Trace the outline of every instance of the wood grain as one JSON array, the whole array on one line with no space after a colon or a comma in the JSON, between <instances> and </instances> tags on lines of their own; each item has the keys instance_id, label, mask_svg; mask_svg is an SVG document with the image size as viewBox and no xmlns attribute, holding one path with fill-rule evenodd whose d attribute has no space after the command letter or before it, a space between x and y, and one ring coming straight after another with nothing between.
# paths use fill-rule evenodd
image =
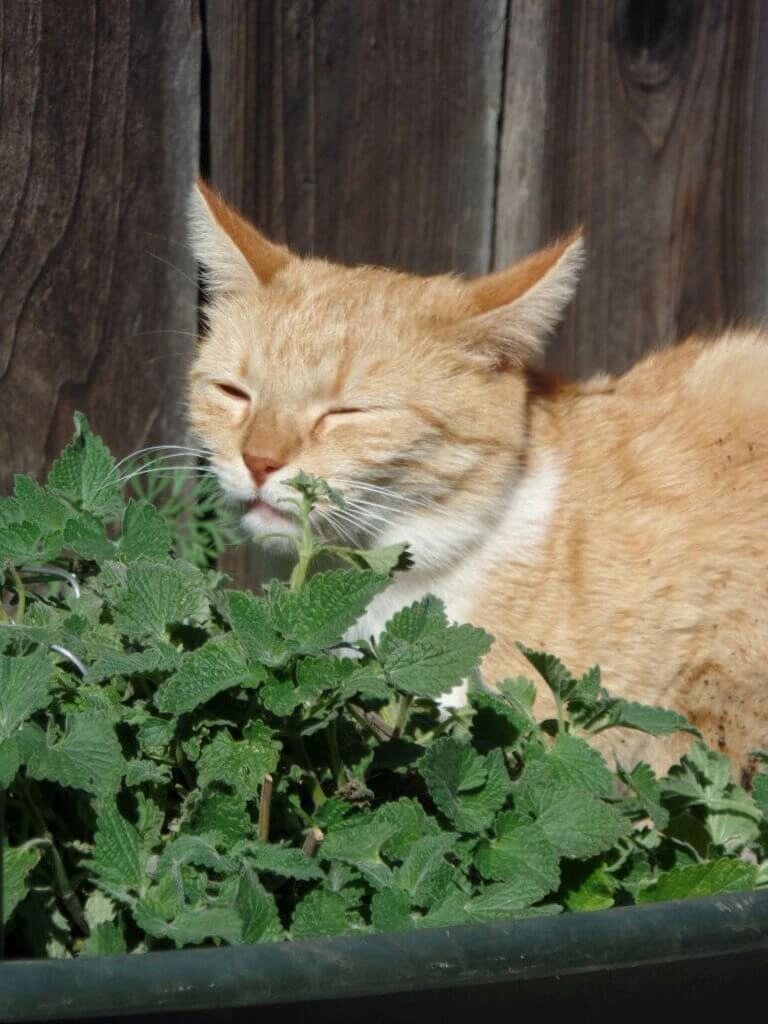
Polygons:
<instances>
[{"instance_id":1,"label":"wood grain","mask_svg":"<svg viewBox=\"0 0 768 1024\"><path fill-rule=\"evenodd\" d=\"M287 0L283 3L251 3L246 0L216 0L206 6L206 35L210 65L209 172L212 182L271 235L304 253L313 253L349 263L379 263L421 272L456 271L484 272L491 263L498 133L502 92L507 0L477 0L447 3L442 0ZM246 548L229 556L225 567L240 580L254 577L254 552Z\"/></svg>"},{"instance_id":2,"label":"wood grain","mask_svg":"<svg viewBox=\"0 0 768 1024\"><path fill-rule=\"evenodd\" d=\"M0 231L0 489L8 486L15 471L40 475L72 432L72 411L82 409L118 454L154 441L179 439L180 395L191 338L167 331L196 331L194 271L184 243L184 202L198 154L200 31L197 2L156 3L152 0L84 0L64 5L57 0L4 1L0 3L0 202L3 212Z\"/></svg>"},{"instance_id":3,"label":"wood grain","mask_svg":"<svg viewBox=\"0 0 768 1024\"><path fill-rule=\"evenodd\" d=\"M538 212L526 220L527 197L512 171L509 194L505 172L499 185L496 249L498 263L519 254L521 233L543 241L585 223L590 257L578 296L550 354L550 365L563 372L583 375L596 369L623 370L645 352L698 328L706 329L745 319L765 320L768 314L768 9L760 0L611 0L577 0L539 5L512 2L509 52L519 43L516 7L526 10L539 35L546 98L537 111L526 95L514 102L514 78L508 76L500 166L514 169L522 122L528 108L544 127L527 135L533 151L524 158L539 174Z\"/></svg>"}]
</instances>

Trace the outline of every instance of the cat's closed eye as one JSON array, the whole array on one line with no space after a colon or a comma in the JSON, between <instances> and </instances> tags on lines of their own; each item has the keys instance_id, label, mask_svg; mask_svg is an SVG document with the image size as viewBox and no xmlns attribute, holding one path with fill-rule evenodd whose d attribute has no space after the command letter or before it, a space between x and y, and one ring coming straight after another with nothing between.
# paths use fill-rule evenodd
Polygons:
<instances>
[{"instance_id":1,"label":"cat's closed eye","mask_svg":"<svg viewBox=\"0 0 768 1024\"><path fill-rule=\"evenodd\" d=\"M250 401L250 395L242 389L225 382L216 382L215 386L224 394L239 401Z\"/></svg>"}]
</instances>

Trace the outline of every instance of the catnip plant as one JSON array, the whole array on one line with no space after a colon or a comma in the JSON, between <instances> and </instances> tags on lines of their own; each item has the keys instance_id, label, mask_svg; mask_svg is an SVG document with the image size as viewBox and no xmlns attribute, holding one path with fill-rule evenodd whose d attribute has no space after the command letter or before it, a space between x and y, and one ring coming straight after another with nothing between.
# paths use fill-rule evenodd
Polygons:
<instances>
[{"instance_id":1,"label":"catnip plant","mask_svg":"<svg viewBox=\"0 0 768 1024\"><path fill-rule=\"evenodd\" d=\"M312 533L310 512L327 501L343 508L344 495L304 473L293 479L296 562L288 584L272 581L261 595L230 589L224 574L176 556L171 520L146 499L126 498L115 460L79 414L74 439L55 463L45 486L18 475L13 495L0 501L0 779L5 801L2 908L7 956L64 957L132 952L205 944L239 944L475 923L721 893L768 885L768 773L756 774L749 793L732 779L728 759L694 739L687 755L661 779L646 764L610 766L589 741L608 727L637 729L656 736L693 729L679 714L610 697L596 667L576 679L555 656L523 649L534 677L502 679L494 690L471 689L467 708L442 713L438 700L463 679L474 679L493 638L473 625L450 623L440 601L429 595L393 615L380 637L350 644L344 638L369 604L409 562L405 544L368 552L328 543ZM554 720L536 716L537 685L550 687L558 710Z\"/></svg>"}]
</instances>

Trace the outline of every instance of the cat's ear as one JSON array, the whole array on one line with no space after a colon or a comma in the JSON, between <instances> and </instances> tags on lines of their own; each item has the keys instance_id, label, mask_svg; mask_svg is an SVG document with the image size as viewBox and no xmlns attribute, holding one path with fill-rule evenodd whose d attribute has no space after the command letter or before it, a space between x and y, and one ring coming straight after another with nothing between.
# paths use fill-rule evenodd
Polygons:
<instances>
[{"instance_id":1,"label":"cat's ear","mask_svg":"<svg viewBox=\"0 0 768 1024\"><path fill-rule=\"evenodd\" d=\"M253 287L256 282L266 285L292 258L288 249L271 242L205 183L199 179L192 190L188 210L189 235L195 256L202 268L208 285L213 293L236 293Z\"/></svg>"},{"instance_id":2,"label":"cat's ear","mask_svg":"<svg viewBox=\"0 0 768 1024\"><path fill-rule=\"evenodd\" d=\"M463 324L463 333L475 351L496 367L523 366L542 353L547 337L559 322L566 306L575 293L584 256L584 244L580 231L518 263L500 271L467 282L472 313Z\"/></svg>"}]
</instances>

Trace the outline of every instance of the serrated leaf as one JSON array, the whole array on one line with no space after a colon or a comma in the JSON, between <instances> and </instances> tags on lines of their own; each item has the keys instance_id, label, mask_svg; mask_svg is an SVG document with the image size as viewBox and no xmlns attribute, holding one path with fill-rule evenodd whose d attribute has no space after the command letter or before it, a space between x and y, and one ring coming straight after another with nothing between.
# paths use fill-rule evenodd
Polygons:
<instances>
[{"instance_id":1,"label":"serrated leaf","mask_svg":"<svg viewBox=\"0 0 768 1024\"><path fill-rule=\"evenodd\" d=\"M521 915L520 912L528 909L532 905L524 890L515 882L499 882L487 886L477 895L468 900L464 905L469 921L488 922L500 920L507 920L520 916L533 916L555 914L562 908L556 906L537 908L533 913Z\"/></svg>"},{"instance_id":2,"label":"serrated leaf","mask_svg":"<svg viewBox=\"0 0 768 1024\"><path fill-rule=\"evenodd\" d=\"M291 937L296 940L308 939L341 934L348 930L346 915L346 904L343 898L336 893L319 890L310 893L298 903L292 917L291 928Z\"/></svg>"},{"instance_id":3,"label":"serrated leaf","mask_svg":"<svg viewBox=\"0 0 768 1024\"><path fill-rule=\"evenodd\" d=\"M14 477L14 497L10 499L3 499L8 513L4 523L0 514L0 525L8 525L12 522L27 522L33 524L39 533L45 533L61 531L67 519L71 518L75 513L68 504L27 476L19 474Z\"/></svg>"},{"instance_id":4,"label":"serrated leaf","mask_svg":"<svg viewBox=\"0 0 768 1024\"><path fill-rule=\"evenodd\" d=\"M97 515L106 517L117 514L122 505L120 474L115 471L115 461L102 441L91 430L82 413L75 413L75 437L52 466L47 483L51 491L73 503L79 508Z\"/></svg>"},{"instance_id":5,"label":"serrated leaf","mask_svg":"<svg viewBox=\"0 0 768 1024\"><path fill-rule=\"evenodd\" d=\"M94 929L103 923L111 921L115 918L116 906L112 899L101 891L97 889L89 894L84 906L84 913L85 919L90 929Z\"/></svg>"},{"instance_id":6,"label":"serrated leaf","mask_svg":"<svg viewBox=\"0 0 768 1024\"><path fill-rule=\"evenodd\" d=\"M91 866L95 876L107 889L108 893L123 895L130 891L140 892L145 882L144 867L140 851L138 830L122 816L114 801L105 802L99 808Z\"/></svg>"},{"instance_id":7,"label":"serrated leaf","mask_svg":"<svg viewBox=\"0 0 768 1024\"><path fill-rule=\"evenodd\" d=\"M249 843L244 851L250 863L260 872L267 872L283 877L306 881L324 879L324 873L317 864L300 850L293 847L272 843L268 844Z\"/></svg>"},{"instance_id":8,"label":"serrated leaf","mask_svg":"<svg viewBox=\"0 0 768 1024\"><path fill-rule=\"evenodd\" d=\"M507 813L499 816L496 823L496 837L489 841L485 841L478 847L475 857L476 866L484 878L494 881L505 881L518 886L520 900L526 905L537 901L558 887L560 880L559 858L541 826L526 820L516 813Z\"/></svg>"},{"instance_id":9,"label":"serrated leaf","mask_svg":"<svg viewBox=\"0 0 768 1024\"><path fill-rule=\"evenodd\" d=\"M557 698L565 701L573 692L576 686L576 681L564 664L556 656L546 653L533 650L518 642L517 647L531 665L544 680Z\"/></svg>"},{"instance_id":10,"label":"serrated leaf","mask_svg":"<svg viewBox=\"0 0 768 1024\"><path fill-rule=\"evenodd\" d=\"M263 722L256 720L246 729L242 740L235 740L227 730L219 732L203 750L197 764L199 784L204 787L213 782L222 782L232 786L243 798L250 799L256 797L265 775L274 771L278 764L280 745L274 738L272 732Z\"/></svg>"},{"instance_id":11,"label":"serrated leaf","mask_svg":"<svg viewBox=\"0 0 768 1024\"><path fill-rule=\"evenodd\" d=\"M459 831L470 833L481 832L492 824L495 815L503 804L508 790L508 780L500 751L493 751L490 762L478 754L468 745L452 738L443 738L432 744L418 763L418 769L425 781L435 805ZM489 778L489 764L494 766L493 776Z\"/></svg>"},{"instance_id":12,"label":"serrated leaf","mask_svg":"<svg viewBox=\"0 0 768 1024\"><path fill-rule=\"evenodd\" d=\"M650 766L643 762L639 762L630 772L618 771L622 781L634 791L640 803L652 820L655 828L663 831L669 823L669 811L661 804L661 788Z\"/></svg>"},{"instance_id":13,"label":"serrated leaf","mask_svg":"<svg viewBox=\"0 0 768 1024\"><path fill-rule=\"evenodd\" d=\"M282 927L275 902L274 897L266 891L253 874L246 870L240 875L236 899L236 908L242 921L242 941L247 944L277 940L282 937Z\"/></svg>"},{"instance_id":14,"label":"serrated leaf","mask_svg":"<svg viewBox=\"0 0 768 1024\"><path fill-rule=\"evenodd\" d=\"M215 833L194 834L182 833L165 846L159 863L160 871L188 865L208 868L220 872L230 872L236 868L232 859L220 853L218 847L221 842L221 837Z\"/></svg>"},{"instance_id":15,"label":"serrated leaf","mask_svg":"<svg viewBox=\"0 0 768 1024\"><path fill-rule=\"evenodd\" d=\"M47 779L60 785L84 790L94 794L108 794L117 792L125 767L125 763L112 723L96 713L84 713L70 716L63 738L51 742L39 727L30 724L25 733L23 754L26 760L28 773L35 779Z\"/></svg>"},{"instance_id":16,"label":"serrated leaf","mask_svg":"<svg viewBox=\"0 0 768 1024\"><path fill-rule=\"evenodd\" d=\"M589 858L611 848L618 839L628 834L631 829L631 822L616 809L588 793L554 784L550 780L539 784L533 784L525 789L525 803L532 812L545 835L559 856L569 858Z\"/></svg>"},{"instance_id":17,"label":"serrated leaf","mask_svg":"<svg viewBox=\"0 0 768 1024\"><path fill-rule=\"evenodd\" d=\"M261 702L267 710L279 717L289 717L297 707L302 704L302 698L298 690L289 680L272 677L262 686L260 694Z\"/></svg>"},{"instance_id":18,"label":"serrated leaf","mask_svg":"<svg viewBox=\"0 0 768 1024\"><path fill-rule=\"evenodd\" d=\"M451 850L459 836L453 832L419 838L412 845L401 866L392 875L392 886L409 894L410 903L420 907L428 907L444 897L450 886L454 875L454 869L444 857Z\"/></svg>"},{"instance_id":19,"label":"serrated leaf","mask_svg":"<svg viewBox=\"0 0 768 1024\"><path fill-rule=\"evenodd\" d=\"M687 721L685 717L674 711L660 707L652 707L620 699L615 699L615 711L611 718L614 725L641 731L654 736L663 736L682 731L698 736L698 730Z\"/></svg>"},{"instance_id":20,"label":"serrated leaf","mask_svg":"<svg viewBox=\"0 0 768 1024\"><path fill-rule=\"evenodd\" d=\"M127 761L125 766L124 783L126 787L140 786L148 783L163 785L170 781L171 775L169 767L165 765L160 765L153 761L145 759L134 758Z\"/></svg>"},{"instance_id":21,"label":"serrated leaf","mask_svg":"<svg viewBox=\"0 0 768 1024\"><path fill-rule=\"evenodd\" d=\"M381 848L397 829L395 825L375 815L360 815L348 822L344 822L334 831L327 836L320 849L319 857L324 860L338 860L356 867L376 889L390 882L391 873L381 856Z\"/></svg>"},{"instance_id":22,"label":"serrated leaf","mask_svg":"<svg viewBox=\"0 0 768 1024\"><path fill-rule=\"evenodd\" d=\"M377 817L396 827L396 831L383 843L382 850L385 857L396 860L404 860L415 842L422 837L439 835L441 829L436 819L428 815L420 803L413 799L403 797L398 800L385 803L376 811Z\"/></svg>"},{"instance_id":23,"label":"serrated leaf","mask_svg":"<svg viewBox=\"0 0 768 1024\"><path fill-rule=\"evenodd\" d=\"M230 634L210 640L185 657L180 668L157 689L153 700L160 711L177 715L189 712L221 692L247 682L251 685L255 680L259 681L254 668L247 666L238 640ZM266 670L261 669L260 679L266 678Z\"/></svg>"},{"instance_id":24,"label":"serrated leaf","mask_svg":"<svg viewBox=\"0 0 768 1024\"><path fill-rule=\"evenodd\" d=\"M209 939L222 939L231 944L240 944L242 940L243 923L234 907L202 906L175 908L169 913L168 905L150 893L138 902L134 910L134 916L139 927L154 937L171 939L179 948L191 945L197 945Z\"/></svg>"},{"instance_id":25,"label":"serrated leaf","mask_svg":"<svg viewBox=\"0 0 768 1024\"><path fill-rule=\"evenodd\" d=\"M475 712L472 720L471 729L475 747L483 752L499 747L506 748L513 746L521 735L520 720L508 703L499 696L481 691L469 691L468 702Z\"/></svg>"},{"instance_id":26,"label":"serrated leaf","mask_svg":"<svg viewBox=\"0 0 768 1024\"><path fill-rule=\"evenodd\" d=\"M236 793L228 793L209 789L200 797L191 816L190 822L183 829L201 833L215 833L219 836L222 848L227 850L246 839L252 834L253 825L247 810L245 798Z\"/></svg>"},{"instance_id":27,"label":"serrated leaf","mask_svg":"<svg viewBox=\"0 0 768 1024\"><path fill-rule=\"evenodd\" d=\"M39 528L33 523L27 521L19 523L13 523L0 529L0 564L9 561L17 566L30 562L45 561L58 555L62 547L62 535L58 531L41 535Z\"/></svg>"},{"instance_id":28,"label":"serrated leaf","mask_svg":"<svg viewBox=\"0 0 768 1024\"><path fill-rule=\"evenodd\" d=\"M152 717L146 720L140 724L137 730L137 738L142 751L147 755L157 757L163 755L175 733L176 725L175 721Z\"/></svg>"},{"instance_id":29,"label":"serrated leaf","mask_svg":"<svg viewBox=\"0 0 768 1024\"><path fill-rule=\"evenodd\" d=\"M27 656L19 657L0 655L0 742L8 739L36 712L48 707L53 697L52 683L54 672L53 664L44 651L39 650Z\"/></svg>"},{"instance_id":30,"label":"serrated leaf","mask_svg":"<svg viewBox=\"0 0 768 1024\"><path fill-rule=\"evenodd\" d=\"M530 778L535 771L537 784L543 784L546 780L563 787L570 787L599 796L611 796L614 786L613 777L601 754L582 739L569 734L559 734L551 748L533 748L526 763L524 780Z\"/></svg>"},{"instance_id":31,"label":"serrated leaf","mask_svg":"<svg viewBox=\"0 0 768 1024\"><path fill-rule=\"evenodd\" d=\"M371 903L371 919L374 929L378 932L392 932L408 930L415 928L416 924L411 914L411 901L407 892L389 889L385 889L374 893Z\"/></svg>"},{"instance_id":32,"label":"serrated leaf","mask_svg":"<svg viewBox=\"0 0 768 1024\"><path fill-rule=\"evenodd\" d=\"M403 692L420 697L435 698L455 687L477 666L492 644L492 639L484 630L468 625L447 625L441 602L431 596L398 611L387 624L377 644L378 656L391 684Z\"/></svg>"},{"instance_id":33,"label":"serrated leaf","mask_svg":"<svg viewBox=\"0 0 768 1024\"><path fill-rule=\"evenodd\" d=\"M354 571L344 570L334 570L313 575L299 592L283 590L274 592L271 611L275 625L296 652L314 654L335 646L363 613L372 599L391 583L389 577L367 570Z\"/></svg>"},{"instance_id":34,"label":"serrated leaf","mask_svg":"<svg viewBox=\"0 0 768 1024\"><path fill-rule=\"evenodd\" d=\"M67 550L75 553L85 560L102 562L114 557L115 551L115 546L108 538L104 521L96 515L86 512L80 512L76 517L69 520L65 525L62 536L62 544Z\"/></svg>"},{"instance_id":35,"label":"serrated leaf","mask_svg":"<svg viewBox=\"0 0 768 1024\"><path fill-rule=\"evenodd\" d=\"M242 592L229 592L227 606L228 616L235 634L241 642L249 658L268 667L279 667L287 661L291 652L285 641L277 632L273 624L270 609L264 599Z\"/></svg>"},{"instance_id":36,"label":"serrated leaf","mask_svg":"<svg viewBox=\"0 0 768 1024\"><path fill-rule=\"evenodd\" d=\"M16 907L22 902L28 892L27 877L39 862L41 854L39 847L23 846L13 848L6 845L3 852L2 920L7 924Z\"/></svg>"},{"instance_id":37,"label":"serrated leaf","mask_svg":"<svg viewBox=\"0 0 768 1024\"><path fill-rule=\"evenodd\" d=\"M638 903L648 903L695 897L718 895L723 893L744 891L754 888L757 877L757 866L737 859L722 858L702 864L696 864L662 873L653 884L639 892L637 899Z\"/></svg>"},{"instance_id":38,"label":"serrated leaf","mask_svg":"<svg viewBox=\"0 0 768 1024\"><path fill-rule=\"evenodd\" d=\"M131 561L143 556L152 559L161 559L167 555L172 546L172 538L170 526L162 513L146 502L140 502L130 499L123 514L122 531L119 548L120 557L125 561Z\"/></svg>"},{"instance_id":39,"label":"serrated leaf","mask_svg":"<svg viewBox=\"0 0 768 1024\"><path fill-rule=\"evenodd\" d=\"M88 667L89 680L95 682L120 676L142 676L151 675L157 672L167 672L175 670L181 665L182 655L169 644L160 642L141 651L117 651L100 654Z\"/></svg>"},{"instance_id":40,"label":"serrated leaf","mask_svg":"<svg viewBox=\"0 0 768 1024\"><path fill-rule=\"evenodd\" d=\"M124 586L115 601L115 625L130 637L165 639L167 628L185 621L202 621L208 613L208 603L205 593L203 574L186 563L170 561L149 560L142 558L127 565Z\"/></svg>"},{"instance_id":41,"label":"serrated leaf","mask_svg":"<svg viewBox=\"0 0 768 1024\"><path fill-rule=\"evenodd\" d=\"M115 921L101 922L92 930L90 935L85 941L81 952L81 956L103 956L124 954L128 951L124 935L121 928Z\"/></svg>"}]
</instances>

